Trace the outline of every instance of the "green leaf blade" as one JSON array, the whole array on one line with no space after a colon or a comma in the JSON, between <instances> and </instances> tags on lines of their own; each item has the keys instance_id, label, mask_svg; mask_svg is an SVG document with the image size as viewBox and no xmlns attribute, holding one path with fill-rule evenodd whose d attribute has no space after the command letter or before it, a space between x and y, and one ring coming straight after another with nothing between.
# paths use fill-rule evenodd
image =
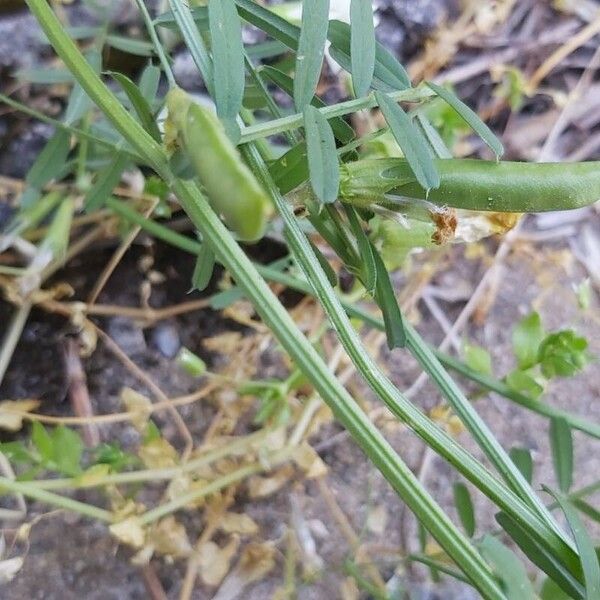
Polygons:
<instances>
[{"instance_id":1,"label":"green leaf blade","mask_svg":"<svg viewBox=\"0 0 600 600\"><path fill-rule=\"evenodd\" d=\"M157 142L161 143L161 134L159 129L152 114L151 107L138 86L128 77L122 73L114 72L108 73L119 83L127 95L143 127Z\"/></svg>"},{"instance_id":2,"label":"green leaf blade","mask_svg":"<svg viewBox=\"0 0 600 600\"><path fill-rule=\"evenodd\" d=\"M494 153L498 160L504 153L504 148L502 144L491 130L480 118L474 111L453 94L444 88L432 82L427 82L427 84L433 91L456 111L463 119L479 136Z\"/></svg>"},{"instance_id":3,"label":"green leaf blade","mask_svg":"<svg viewBox=\"0 0 600 600\"><path fill-rule=\"evenodd\" d=\"M296 58L294 85L294 101L297 111L302 111L311 101L315 93L321 72L324 54L325 43L327 38L329 7L329 0L304 0L302 12L302 24Z\"/></svg>"},{"instance_id":4,"label":"green leaf blade","mask_svg":"<svg viewBox=\"0 0 600 600\"><path fill-rule=\"evenodd\" d=\"M367 94L372 83L375 66L375 56L376 46L372 4L370 0L351 0L350 13L351 39L351 48L352 80L354 93L357 98Z\"/></svg>"},{"instance_id":5,"label":"green leaf blade","mask_svg":"<svg viewBox=\"0 0 600 600\"><path fill-rule=\"evenodd\" d=\"M407 161L419 184L426 190L437 188L440 184L440 176L430 154L428 147L419 130L415 128L410 119L398 104L381 92L376 92L376 97L383 115L393 135L403 152Z\"/></svg>"},{"instance_id":6,"label":"green leaf blade","mask_svg":"<svg viewBox=\"0 0 600 600\"><path fill-rule=\"evenodd\" d=\"M593 543L587 531L576 510L567 497L545 488L544 489L554 497L560 506L566 518L573 535L576 545L578 549L585 583L585 596L586 600L597 600L600 596L600 566Z\"/></svg>"},{"instance_id":7,"label":"green leaf blade","mask_svg":"<svg viewBox=\"0 0 600 600\"><path fill-rule=\"evenodd\" d=\"M475 534L476 527L475 514L471 496L468 489L465 484L461 482L456 482L453 487L454 503L458 513L461 522L465 531L470 538Z\"/></svg>"},{"instance_id":8,"label":"green leaf blade","mask_svg":"<svg viewBox=\"0 0 600 600\"><path fill-rule=\"evenodd\" d=\"M211 36L214 67L214 97L218 115L224 121L235 120L242 106L245 82L244 53L241 24L234 0L209 0L208 7L209 24Z\"/></svg>"},{"instance_id":9,"label":"green leaf blade","mask_svg":"<svg viewBox=\"0 0 600 600\"><path fill-rule=\"evenodd\" d=\"M563 493L567 493L572 484L573 470L573 442L571 429L565 419L556 417L551 419L550 426L550 441L554 468L559 487Z\"/></svg>"},{"instance_id":10,"label":"green leaf blade","mask_svg":"<svg viewBox=\"0 0 600 600\"><path fill-rule=\"evenodd\" d=\"M339 165L333 133L325 117L314 107L307 105L304 109L304 120L306 135L308 161L311 185L317 197L324 203L332 203L337 199L339 187Z\"/></svg>"}]
</instances>

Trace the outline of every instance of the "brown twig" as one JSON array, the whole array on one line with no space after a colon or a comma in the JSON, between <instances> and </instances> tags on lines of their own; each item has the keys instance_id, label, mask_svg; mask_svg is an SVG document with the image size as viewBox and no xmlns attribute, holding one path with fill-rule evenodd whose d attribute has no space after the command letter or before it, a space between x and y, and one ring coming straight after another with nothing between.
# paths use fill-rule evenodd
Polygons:
<instances>
[{"instance_id":1,"label":"brown twig","mask_svg":"<svg viewBox=\"0 0 600 600\"><path fill-rule=\"evenodd\" d=\"M68 337L65 343L65 364L66 376L68 384L68 395L74 413L79 417L88 419L93 416L93 411L88 390L85 372L81 363L79 352L79 346L76 338ZM88 447L93 447L99 445L100 441L100 435L98 429L94 423L91 421L84 425L82 433L84 441Z\"/></svg>"}]
</instances>

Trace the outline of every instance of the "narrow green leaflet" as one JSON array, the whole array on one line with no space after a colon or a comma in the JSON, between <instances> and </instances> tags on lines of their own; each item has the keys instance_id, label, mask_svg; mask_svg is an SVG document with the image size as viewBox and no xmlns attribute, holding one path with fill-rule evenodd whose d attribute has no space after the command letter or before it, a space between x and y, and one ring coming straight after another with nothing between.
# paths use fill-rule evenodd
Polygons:
<instances>
[{"instance_id":1,"label":"narrow green leaflet","mask_svg":"<svg viewBox=\"0 0 600 600\"><path fill-rule=\"evenodd\" d=\"M155 51L152 43L145 41L117 35L108 35L106 38L106 43L112 47L126 53L138 56L147 57L151 57Z\"/></svg>"},{"instance_id":2,"label":"narrow green leaflet","mask_svg":"<svg viewBox=\"0 0 600 600\"><path fill-rule=\"evenodd\" d=\"M388 272L381 257L377 251L373 248L373 256L375 260L377 276L375 295L375 299L382 313L388 346L390 350L397 347L404 347L406 344L406 334L404 328L403 320Z\"/></svg>"},{"instance_id":3,"label":"narrow green leaflet","mask_svg":"<svg viewBox=\"0 0 600 600\"><path fill-rule=\"evenodd\" d=\"M243 19L265 32L270 36L286 45L290 49L297 50L300 33L300 28L260 5L252 0L236 0L236 4L240 15Z\"/></svg>"},{"instance_id":4,"label":"narrow green leaflet","mask_svg":"<svg viewBox=\"0 0 600 600\"><path fill-rule=\"evenodd\" d=\"M456 482L453 487L454 503L461 522L465 531L469 537L473 537L476 527L475 514L471 496L468 489L465 484L461 482Z\"/></svg>"},{"instance_id":5,"label":"narrow green leaflet","mask_svg":"<svg viewBox=\"0 0 600 600\"><path fill-rule=\"evenodd\" d=\"M377 281L377 266L374 255L375 250L364 231L361 225L356 212L352 206L348 205L343 205L353 233L357 241L360 258L359 268L361 280L367 292L372 295L375 293Z\"/></svg>"},{"instance_id":6,"label":"narrow green leaflet","mask_svg":"<svg viewBox=\"0 0 600 600\"><path fill-rule=\"evenodd\" d=\"M315 255L329 282L332 287L336 287L338 284L338 279L337 275L329 262L318 247L308 238L307 238Z\"/></svg>"},{"instance_id":7,"label":"narrow green leaflet","mask_svg":"<svg viewBox=\"0 0 600 600\"><path fill-rule=\"evenodd\" d=\"M130 160L126 154L117 152L110 164L100 171L95 182L87 192L84 201L84 208L86 212L91 212L103 206L106 201L120 181L122 174Z\"/></svg>"},{"instance_id":8,"label":"narrow green leaflet","mask_svg":"<svg viewBox=\"0 0 600 600\"><path fill-rule=\"evenodd\" d=\"M584 514L589 518L600 524L600 510L599 510L587 502L581 499L574 499L571 504L579 511Z\"/></svg>"},{"instance_id":9,"label":"narrow green leaflet","mask_svg":"<svg viewBox=\"0 0 600 600\"><path fill-rule=\"evenodd\" d=\"M325 44L327 37L329 9L329 0L305 0L302 4L302 24L296 58L294 84L294 102L297 110L301 112L305 106L309 105L314 95L321 73Z\"/></svg>"},{"instance_id":10,"label":"narrow green leaflet","mask_svg":"<svg viewBox=\"0 0 600 600\"><path fill-rule=\"evenodd\" d=\"M536 595L523 564L516 555L493 536L486 534L479 547L485 559L493 565L496 573L501 580L508 600L536 600Z\"/></svg>"},{"instance_id":11,"label":"narrow green leaflet","mask_svg":"<svg viewBox=\"0 0 600 600\"><path fill-rule=\"evenodd\" d=\"M512 344L518 365L521 370L529 368L536 364L538 360L538 349L545 336L544 331L539 313L534 311L519 321L512 333Z\"/></svg>"},{"instance_id":12,"label":"narrow green leaflet","mask_svg":"<svg viewBox=\"0 0 600 600\"><path fill-rule=\"evenodd\" d=\"M468 367L482 374L490 376L493 374L491 357L488 351L482 347L475 344L468 343L464 343L463 348L464 360Z\"/></svg>"},{"instance_id":13,"label":"narrow green leaflet","mask_svg":"<svg viewBox=\"0 0 600 600\"><path fill-rule=\"evenodd\" d=\"M74 79L72 75L67 69L61 68L32 68L30 69L20 69L14 73L14 77L20 81L36 84L49 85L67 83L73 83Z\"/></svg>"},{"instance_id":14,"label":"narrow green leaflet","mask_svg":"<svg viewBox=\"0 0 600 600\"><path fill-rule=\"evenodd\" d=\"M281 71L271 66L266 65L261 68L260 73L266 77L291 97L293 94L293 79ZM355 133L353 128L341 117L335 117L328 120L336 138L343 144L347 144L355 138ZM317 108L325 107L326 103L322 101L316 94L311 100L311 104Z\"/></svg>"},{"instance_id":15,"label":"narrow green leaflet","mask_svg":"<svg viewBox=\"0 0 600 600\"><path fill-rule=\"evenodd\" d=\"M148 64L143 71L139 81L139 89L142 95L150 106L152 106L156 98L161 74L161 69L153 64Z\"/></svg>"},{"instance_id":16,"label":"narrow green leaflet","mask_svg":"<svg viewBox=\"0 0 600 600\"><path fill-rule=\"evenodd\" d=\"M201 291L205 290L209 283L212 276L215 264L215 256L213 251L209 244L203 242L200 252L197 257L192 277L192 286L190 291L196 290Z\"/></svg>"},{"instance_id":17,"label":"narrow green leaflet","mask_svg":"<svg viewBox=\"0 0 600 600\"><path fill-rule=\"evenodd\" d=\"M572 484L573 466L573 448L572 433L568 424L563 418L551 418L550 425L550 442L555 473L559 487L562 492L567 493Z\"/></svg>"},{"instance_id":18,"label":"narrow green leaflet","mask_svg":"<svg viewBox=\"0 0 600 600\"><path fill-rule=\"evenodd\" d=\"M202 37L198 35L198 31L191 12L185 1L181 0L168 0L170 6L175 20L194 62L198 68L201 74L205 84L212 96L214 82L213 77L213 66L212 61Z\"/></svg>"},{"instance_id":19,"label":"narrow green leaflet","mask_svg":"<svg viewBox=\"0 0 600 600\"><path fill-rule=\"evenodd\" d=\"M480 118L475 112L452 93L446 89L432 82L427 82L427 84L433 91L456 111L471 128L475 131L494 153L498 160L504 153L504 149L502 144L491 130Z\"/></svg>"},{"instance_id":20,"label":"narrow green leaflet","mask_svg":"<svg viewBox=\"0 0 600 600\"><path fill-rule=\"evenodd\" d=\"M208 10L207 6L199 6L192 9L191 12L192 17L199 31L204 32L209 31L209 27ZM162 27L170 29L177 29L177 22L172 11L166 11L158 16L153 20L153 24L158 27Z\"/></svg>"},{"instance_id":21,"label":"narrow green leaflet","mask_svg":"<svg viewBox=\"0 0 600 600\"><path fill-rule=\"evenodd\" d=\"M28 173L26 177L27 184L33 188L40 189L58 175L63 169L67 159L70 149L70 132L63 130L57 130L47 143L42 151L38 156Z\"/></svg>"},{"instance_id":22,"label":"narrow green leaflet","mask_svg":"<svg viewBox=\"0 0 600 600\"><path fill-rule=\"evenodd\" d=\"M533 462L531 452L525 448L514 447L510 449L509 454L510 458L517 467L529 484L531 484L533 477Z\"/></svg>"},{"instance_id":23,"label":"narrow green leaflet","mask_svg":"<svg viewBox=\"0 0 600 600\"><path fill-rule=\"evenodd\" d=\"M282 194L286 194L297 187L309 178L306 142L301 142L289 150L279 158L269 164L269 171L278 188Z\"/></svg>"},{"instance_id":24,"label":"narrow green leaflet","mask_svg":"<svg viewBox=\"0 0 600 600\"><path fill-rule=\"evenodd\" d=\"M161 143L161 134L152 113L151 108L141 91L135 83L124 74L115 72L108 73L119 83L127 95L143 127L157 142Z\"/></svg>"},{"instance_id":25,"label":"narrow green leaflet","mask_svg":"<svg viewBox=\"0 0 600 600\"><path fill-rule=\"evenodd\" d=\"M440 177L423 136L399 105L385 94L377 91L375 94L382 113L393 135L403 152L407 161L419 184L426 190L439 187L440 183Z\"/></svg>"},{"instance_id":26,"label":"narrow green leaflet","mask_svg":"<svg viewBox=\"0 0 600 600\"><path fill-rule=\"evenodd\" d=\"M556 582L570 597L579 600L585 599L583 587L574 573L580 574L580 565L565 555L559 558L549 553L544 547L539 544L514 520L505 513L496 513L496 520L529 559Z\"/></svg>"},{"instance_id":27,"label":"narrow green leaflet","mask_svg":"<svg viewBox=\"0 0 600 600\"><path fill-rule=\"evenodd\" d=\"M545 487L545 491L552 495L556 500L560 506L566 518L573 535L576 545L578 549L585 582L585 596L586 600L597 600L600 596L600 566L593 543L582 521L568 498Z\"/></svg>"},{"instance_id":28,"label":"narrow green leaflet","mask_svg":"<svg viewBox=\"0 0 600 600\"><path fill-rule=\"evenodd\" d=\"M244 53L241 25L234 0L209 0L208 7L209 22L212 45L212 51L214 71L214 99L219 117L224 121L235 120L242 106L245 82Z\"/></svg>"},{"instance_id":29,"label":"narrow green leaflet","mask_svg":"<svg viewBox=\"0 0 600 600\"><path fill-rule=\"evenodd\" d=\"M375 42L375 59L372 86L384 92L388 92L407 89L411 87L410 79L405 69L389 51L381 43ZM351 26L341 21L334 20L329 23L328 39L331 43L330 53L336 62L348 72L353 74L353 68L351 54L352 50L351 31Z\"/></svg>"},{"instance_id":30,"label":"narrow green leaflet","mask_svg":"<svg viewBox=\"0 0 600 600\"><path fill-rule=\"evenodd\" d=\"M314 192L319 200L324 203L332 203L337 199L339 187L339 165L333 133L326 118L317 109L310 105L306 105L304 109L304 121L306 136L308 162L311 185Z\"/></svg>"},{"instance_id":31,"label":"narrow green leaflet","mask_svg":"<svg viewBox=\"0 0 600 600\"><path fill-rule=\"evenodd\" d=\"M350 13L351 39L351 50L352 80L354 93L357 98L367 94L372 82L375 65L375 52L376 44L373 17L373 9L371 0L351 0Z\"/></svg>"}]
</instances>

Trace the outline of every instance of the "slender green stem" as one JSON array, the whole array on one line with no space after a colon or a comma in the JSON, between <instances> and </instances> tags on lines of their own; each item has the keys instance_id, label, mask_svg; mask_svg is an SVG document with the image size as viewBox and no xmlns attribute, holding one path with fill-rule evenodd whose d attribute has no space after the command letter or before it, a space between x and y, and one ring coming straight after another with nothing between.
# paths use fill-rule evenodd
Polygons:
<instances>
[{"instance_id":1,"label":"slender green stem","mask_svg":"<svg viewBox=\"0 0 600 600\"><path fill-rule=\"evenodd\" d=\"M23 113L28 115L40 121L69 132L77 138L82 140L84 139L96 143L114 151L119 150L125 153L133 159L131 160L139 161L140 157L127 148L121 148L113 142L96 136L86 131L66 124L61 121L48 116L13 99L5 95L0 93L0 102L4 103Z\"/></svg>"},{"instance_id":2,"label":"slender green stem","mask_svg":"<svg viewBox=\"0 0 600 600\"><path fill-rule=\"evenodd\" d=\"M24 483L24 485L45 489L86 488L110 485L118 485L148 481L168 480L184 474L191 473L222 458L239 452L259 442L267 436L270 431L262 429L257 432L231 442L223 446L210 451L177 467L158 469L147 469L135 471L111 474L101 477L84 478L69 478L40 480Z\"/></svg>"},{"instance_id":3,"label":"slender green stem","mask_svg":"<svg viewBox=\"0 0 600 600\"><path fill-rule=\"evenodd\" d=\"M38 487L4 477L0 477L0 491L18 493L22 495L44 503L81 514L101 521L108 522L112 522L112 515L109 511L56 494L42 489Z\"/></svg>"},{"instance_id":4,"label":"slender green stem","mask_svg":"<svg viewBox=\"0 0 600 600\"><path fill-rule=\"evenodd\" d=\"M432 348L431 350L445 367L457 372L486 389L494 392L531 411L549 418L560 418L565 420L571 428L578 430L600 440L600 425L586 418L578 416L550 405L544 402L533 399L512 389L502 381L473 370L463 362L439 350Z\"/></svg>"},{"instance_id":5,"label":"slender green stem","mask_svg":"<svg viewBox=\"0 0 600 600\"><path fill-rule=\"evenodd\" d=\"M132 145L154 168L169 185L194 224L201 232L205 241L211 244L217 257L243 289L266 324L345 427L402 498L469 578L485 599L501 599L505 597L481 556L439 507L333 374L258 273L211 208L206 199L195 185L176 179L169 169L165 156L160 147L129 115L84 60L74 43L65 33L45 0L27 0L29 6L57 52L88 94Z\"/></svg>"},{"instance_id":6,"label":"slender green stem","mask_svg":"<svg viewBox=\"0 0 600 600\"><path fill-rule=\"evenodd\" d=\"M136 3L144 21L147 30L161 64L163 70L167 78L170 87L174 87L176 83L170 64L158 37L151 17L143 0L136 0Z\"/></svg>"},{"instance_id":7,"label":"slender green stem","mask_svg":"<svg viewBox=\"0 0 600 600\"><path fill-rule=\"evenodd\" d=\"M299 112L291 115L252 126L243 129L239 143L243 144L258 139L278 134L301 127L303 123L303 116ZM343 116L363 109L374 108L379 106L373 94L366 97L339 103L332 106L328 106L318 109L327 119ZM419 101L427 99L435 95L432 91L425 87L418 87L387 94L396 101Z\"/></svg>"}]
</instances>

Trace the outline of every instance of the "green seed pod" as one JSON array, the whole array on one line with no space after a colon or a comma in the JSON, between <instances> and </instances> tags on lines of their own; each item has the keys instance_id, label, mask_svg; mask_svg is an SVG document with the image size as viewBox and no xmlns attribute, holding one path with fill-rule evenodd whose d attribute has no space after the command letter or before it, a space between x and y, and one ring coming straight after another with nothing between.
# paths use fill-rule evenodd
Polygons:
<instances>
[{"instance_id":1,"label":"green seed pod","mask_svg":"<svg viewBox=\"0 0 600 600\"><path fill-rule=\"evenodd\" d=\"M267 210L269 203L268 197L227 136L221 122L210 110L193 102L186 93L178 88L168 93L167 102L171 127L175 128L178 139L189 158L201 184L205 189L213 209L220 214L227 225L244 241L256 241L262 237L266 223Z\"/></svg>"},{"instance_id":2,"label":"green seed pod","mask_svg":"<svg viewBox=\"0 0 600 600\"><path fill-rule=\"evenodd\" d=\"M341 199L362 207L376 202L393 208L394 202L384 197L386 193L415 198L425 199L437 204L457 208L482 211L505 212L538 212L575 209L592 204L600 198L600 162L558 163L495 162L470 159L447 159L434 161L442 179L440 186L427 192L418 184L405 160L391 158L359 161L345 165L340 186Z\"/></svg>"}]
</instances>

